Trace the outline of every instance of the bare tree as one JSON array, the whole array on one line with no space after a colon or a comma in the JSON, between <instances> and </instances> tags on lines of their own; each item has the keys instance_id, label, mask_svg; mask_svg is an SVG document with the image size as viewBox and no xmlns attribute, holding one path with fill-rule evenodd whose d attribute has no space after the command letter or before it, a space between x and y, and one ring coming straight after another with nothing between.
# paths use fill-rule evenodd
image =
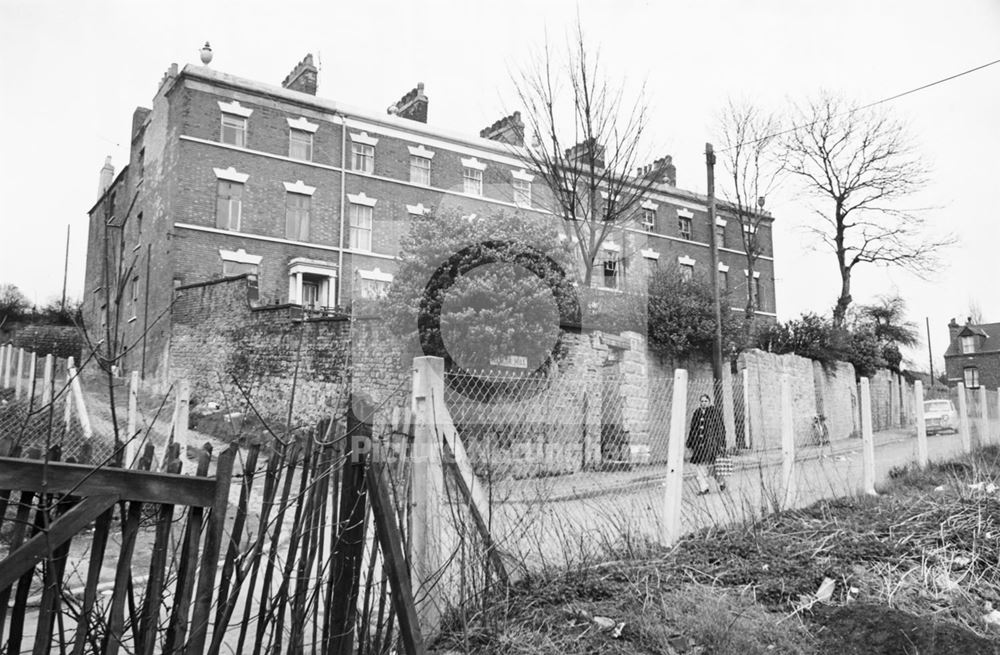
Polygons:
<instances>
[{"instance_id":1,"label":"bare tree","mask_svg":"<svg viewBox=\"0 0 1000 655\"><path fill-rule=\"evenodd\" d=\"M835 252L841 279L841 290L833 311L834 325L842 328L852 299L851 290L852 273L859 263L901 267L921 277L935 269L940 251L955 242L952 236L930 236L924 217L915 211L899 208L899 201L919 190L927 182L928 170L914 152L906 128L883 111L858 107L826 93L798 110L796 121L799 127L789 133L784 144L785 164L788 170L801 178L808 192L830 203L825 210L817 210L820 222L808 228L821 242Z\"/></svg>"},{"instance_id":2,"label":"bare tree","mask_svg":"<svg viewBox=\"0 0 1000 655\"><path fill-rule=\"evenodd\" d=\"M658 182L667 164L663 161L639 170L646 154L641 148L648 124L649 113L641 90L633 100L626 100L624 86L611 82L601 65L599 52L589 48L578 20L575 32L569 40L566 62L555 55L546 42L535 63L512 75L517 97L524 108L526 126L532 137L520 153L550 191L549 210L564 219L564 231L581 256L584 284L590 284L596 259L604 241L614 228L635 217L648 191Z\"/></svg>"},{"instance_id":3,"label":"bare tree","mask_svg":"<svg viewBox=\"0 0 1000 655\"><path fill-rule=\"evenodd\" d=\"M971 298L970 297L968 307L968 319L971 324L978 325L984 323L981 307L977 299Z\"/></svg>"},{"instance_id":4,"label":"bare tree","mask_svg":"<svg viewBox=\"0 0 1000 655\"><path fill-rule=\"evenodd\" d=\"M781 123L778 118L745 101L735 101L731 99L719 118L718 128L722 142L721 157L726 174L726 184L722 186L724 196L740 227L741 243L745 255L748 274L744 319L744 339L748 344L752 336L754 319L759 300L754 295L753 277L761 252L757 239L758 229L768 216L764 210L765 199L777 186L782 168L777 153Z\"/></svg>"}]
</instances>

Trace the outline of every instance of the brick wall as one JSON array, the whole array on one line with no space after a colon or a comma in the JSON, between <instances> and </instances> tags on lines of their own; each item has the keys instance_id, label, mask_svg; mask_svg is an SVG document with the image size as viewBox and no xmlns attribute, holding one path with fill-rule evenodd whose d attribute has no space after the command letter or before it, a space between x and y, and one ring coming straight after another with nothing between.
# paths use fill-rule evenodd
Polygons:
<instances>
[{"instance_id":1,"label":"brick wall","mask_svg":"<svg viewBox=\"0 0 1000 655\"><path fill-rule=\"evenodd\" d=\"M954 384L965 379L965 367L974 367L978 369L979 383L989 389L995 389L1000 388L1000 352L993 351L988 353L964 354L947 355L945 359L947 376L950 384ZM960 354L960 350L956 345L956 349Z\"/></svg>"}]
</instances>

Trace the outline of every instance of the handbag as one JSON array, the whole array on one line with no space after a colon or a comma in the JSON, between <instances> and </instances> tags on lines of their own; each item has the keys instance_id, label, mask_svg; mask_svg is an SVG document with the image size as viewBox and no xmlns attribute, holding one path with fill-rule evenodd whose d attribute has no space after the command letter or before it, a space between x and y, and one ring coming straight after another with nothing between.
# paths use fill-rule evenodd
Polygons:
<instances>
[{"instance_id":1,"label":"handbag","mask_svg":"<svg viewBox=\"0 0 1000 655\"><path fill-rule=\"evenodd\" d=\"M733 475L734 466L733 459L727 455L723 455L716 458L714 465L714 469L716 477L725 477Z\"/></svg>"}]
</instances>

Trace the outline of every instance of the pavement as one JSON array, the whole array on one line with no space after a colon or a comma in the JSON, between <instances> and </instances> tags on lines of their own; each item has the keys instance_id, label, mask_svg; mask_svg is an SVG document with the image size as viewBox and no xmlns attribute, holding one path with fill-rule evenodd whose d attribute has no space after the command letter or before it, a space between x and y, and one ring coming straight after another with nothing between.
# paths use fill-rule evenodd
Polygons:
<instances>
[{"instance_id":1,"label":"pavement","mask_svg":"<svg viewBox=\"0 0 1000 655\"><path fill-rule=\"evenodd\" d=\"M665 480L667 469L666 464L636 465L626 469L614 471L586 471L568 475L510 481L495 485L494 497L506 502L531 502L543 499L547 502L579 500L614 493L625 493L633 489L661 484ZM861 448L861 438L834 441L825 446L811 445L796 447L796 461L803 462L850 453ZM780 449L742 450L733 452L734 473L763 466L768 467L781 467L782 454ZM881 431L873 435L877 450L891 444L912 441L915 445L915 433L912 428ZM690 466L685 469L685 480L694 479L694 470Z\"/></svg>"},{"instance_id":2,"label":"pavement","mask_svg":"<svg viewBox=\"0 0 1000 655\"><path fill-rule=\"evenodd\" d=\"M670 501L665 494L665 466L657 466L610 473L587 473L520 482L507 488L508 496L495 507L494 538L517 560L528 566L567 565L599 554L604 546L635 540L663 543L665 509ZM716 528L758 518L777 509L804 507L822 499L862 494L862 440L849 439L822 446L803 447L797 451L794 470L795 492L786 500L780 451L749 451L735 458L734 474L727 479L726 491L719 492L713 483L710 494L698 496L696 482L689 470L684 477L681 506L682 533L688 533L711 527ZM913 429L883 431L875 434L875 487L888 478L891 470L917 462L917 442ZM956 434L940 434L927 437L929 460L942 461L962 456L961 438ZM993 444L1000 441L995 424Z\"/></svg>"}]
</instances>

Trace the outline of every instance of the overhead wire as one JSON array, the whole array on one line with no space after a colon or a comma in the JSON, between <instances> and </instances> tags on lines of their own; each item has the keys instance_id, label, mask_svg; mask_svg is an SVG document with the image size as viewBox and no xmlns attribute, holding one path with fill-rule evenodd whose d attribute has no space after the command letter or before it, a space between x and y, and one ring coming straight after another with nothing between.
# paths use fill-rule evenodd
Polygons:
<instances>
[{"instance_id":1,"label":"overhead wire","mask_svg":"<svg viewBox=\"0 0 1000 655\"><path fill-rule=\"evenodd\" d=\"M853 107L845 111L832 115L836 117L849 114L880 105L961 77L1000 63L1000 58L991 61L960 72L908 90L857 107ZM716 152L725 152L741 146L753 144L796 131L815 123L815 122L793 126L789 128L765 135L756 139L750 140L717 150Z\"/></svg>"}]
</instances>

